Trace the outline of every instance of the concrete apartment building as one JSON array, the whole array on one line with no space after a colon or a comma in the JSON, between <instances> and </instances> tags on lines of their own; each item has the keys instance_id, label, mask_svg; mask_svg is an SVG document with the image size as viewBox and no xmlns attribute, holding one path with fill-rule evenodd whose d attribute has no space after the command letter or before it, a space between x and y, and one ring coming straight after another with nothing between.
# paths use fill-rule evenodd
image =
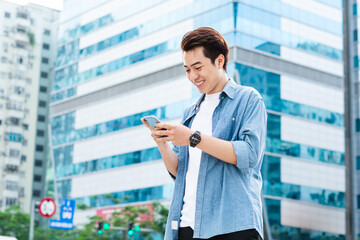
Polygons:
<instances>
[{"instance_id":1,"label":"concrete apartment building","mask_svg":"<svg viewBox=\"0 0 360 240\"><path fill-rule=\"evenodd\" d=\"M19 205L22 210L29 213L32 199L37 201L44 197L44 191L46 167L48 134L48 123L49 100L54 64L56 57L57 23L59 11L32 4L20 5L0 0L0 205L2 210L12 205Z\"/></svg>"}]
</instances>

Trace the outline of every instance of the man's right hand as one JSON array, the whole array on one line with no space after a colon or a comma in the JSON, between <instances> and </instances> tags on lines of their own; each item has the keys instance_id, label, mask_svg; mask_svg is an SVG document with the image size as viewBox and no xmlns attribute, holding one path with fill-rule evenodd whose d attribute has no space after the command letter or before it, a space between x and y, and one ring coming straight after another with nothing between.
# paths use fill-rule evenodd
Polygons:
<instances>
[{"instance_id":1,"label":"man's right hand","mask_svg":"<svg viewBox=\"0 0 360 240\"><path fill-rule=\"evenodd\" d=\"M177 173L178 164L179 160L178 157L173 151L168 143L162 139L165 134L160 134L159 136L159 132L163 131L167 131L168 130L163 130L160 128L152 128L142 117L141 120L146 127L150 129L152 137L157 144L163 160L165 165L167 169L171 174L172 176L176 177ZM155 133L157 132L158 134Z\"/></svg>"},{"instance_id":2,"label":"man's right hand","mask_svg":"<svg viewBox=\"0 0 360 240\"><path fill-rule=\"evenodd\" d=\"M155 133L156 131L160 131L163 129L157 128L153 128L146 122L144 118L141 118L142 123L149 129L150 129L151 133L151 135L154 140L159 146L162 145L166 145L167 143L166 141L162 141L162 136L156 135Z\"/></svg>"}]
</instances>

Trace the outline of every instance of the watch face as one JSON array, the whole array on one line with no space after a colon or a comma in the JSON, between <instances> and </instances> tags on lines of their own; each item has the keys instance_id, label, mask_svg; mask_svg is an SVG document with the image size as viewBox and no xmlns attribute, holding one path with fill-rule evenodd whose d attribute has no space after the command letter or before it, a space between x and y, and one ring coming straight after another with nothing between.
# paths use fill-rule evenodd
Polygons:
<instances>
[{"instance_id":1,"label":"watch face","mask_svg":"<svg viewBox=\"0 0 360 240\"><path fill-rule=\"evenodd\" d=\"M201 140L200 133L198 132L196 132L191 136L190 141L190 145L191 147L195 147L200 141Z\"/></svg>"}]
</instances>

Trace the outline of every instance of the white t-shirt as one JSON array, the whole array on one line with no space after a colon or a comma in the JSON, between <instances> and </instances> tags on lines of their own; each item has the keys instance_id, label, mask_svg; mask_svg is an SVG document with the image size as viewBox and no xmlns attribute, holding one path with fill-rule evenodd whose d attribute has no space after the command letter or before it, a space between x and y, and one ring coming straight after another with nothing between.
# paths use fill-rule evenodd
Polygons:
<instances>
[{"instance_id":1,"label":"white t-shirt","mask_svg":"<svg viewBox=\"0 0 360 240\"><path fill-rule=\"evenodd\" d=\"M195 147L196 148L189 147L189 160L188 167L186 175L185 192L183 200L184 201L182 210L181 212L180 227L186 227L190 226L194 230L196 198L198 178L202 151ZM207 135L212 135L212 119L213 113L219 102L219 97L220 93L216 93L214 94L206 95L203 101L200 106L200 108L193 121L191 127L192 130L196 131L196 130Z\"/></svg>"}]
</instances>

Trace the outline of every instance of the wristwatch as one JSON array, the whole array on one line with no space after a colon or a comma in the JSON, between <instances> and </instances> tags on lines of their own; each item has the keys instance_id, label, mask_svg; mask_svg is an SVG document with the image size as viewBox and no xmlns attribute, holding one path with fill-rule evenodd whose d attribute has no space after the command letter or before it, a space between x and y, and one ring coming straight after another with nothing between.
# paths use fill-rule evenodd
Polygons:
<instances>
[{"instance_id":1,"label":"wristwatch","mask_svg":"<svg viewBox=\"0 0 360 240\"><path fill-rule=\"evenodd\" d=\"M194 148L195 146L196 148L196 145L200 143L201 139L200 133L199 131L195 131L195 133L193 133L190 137L190 146Z\"/></svg>"}]
</instances>

